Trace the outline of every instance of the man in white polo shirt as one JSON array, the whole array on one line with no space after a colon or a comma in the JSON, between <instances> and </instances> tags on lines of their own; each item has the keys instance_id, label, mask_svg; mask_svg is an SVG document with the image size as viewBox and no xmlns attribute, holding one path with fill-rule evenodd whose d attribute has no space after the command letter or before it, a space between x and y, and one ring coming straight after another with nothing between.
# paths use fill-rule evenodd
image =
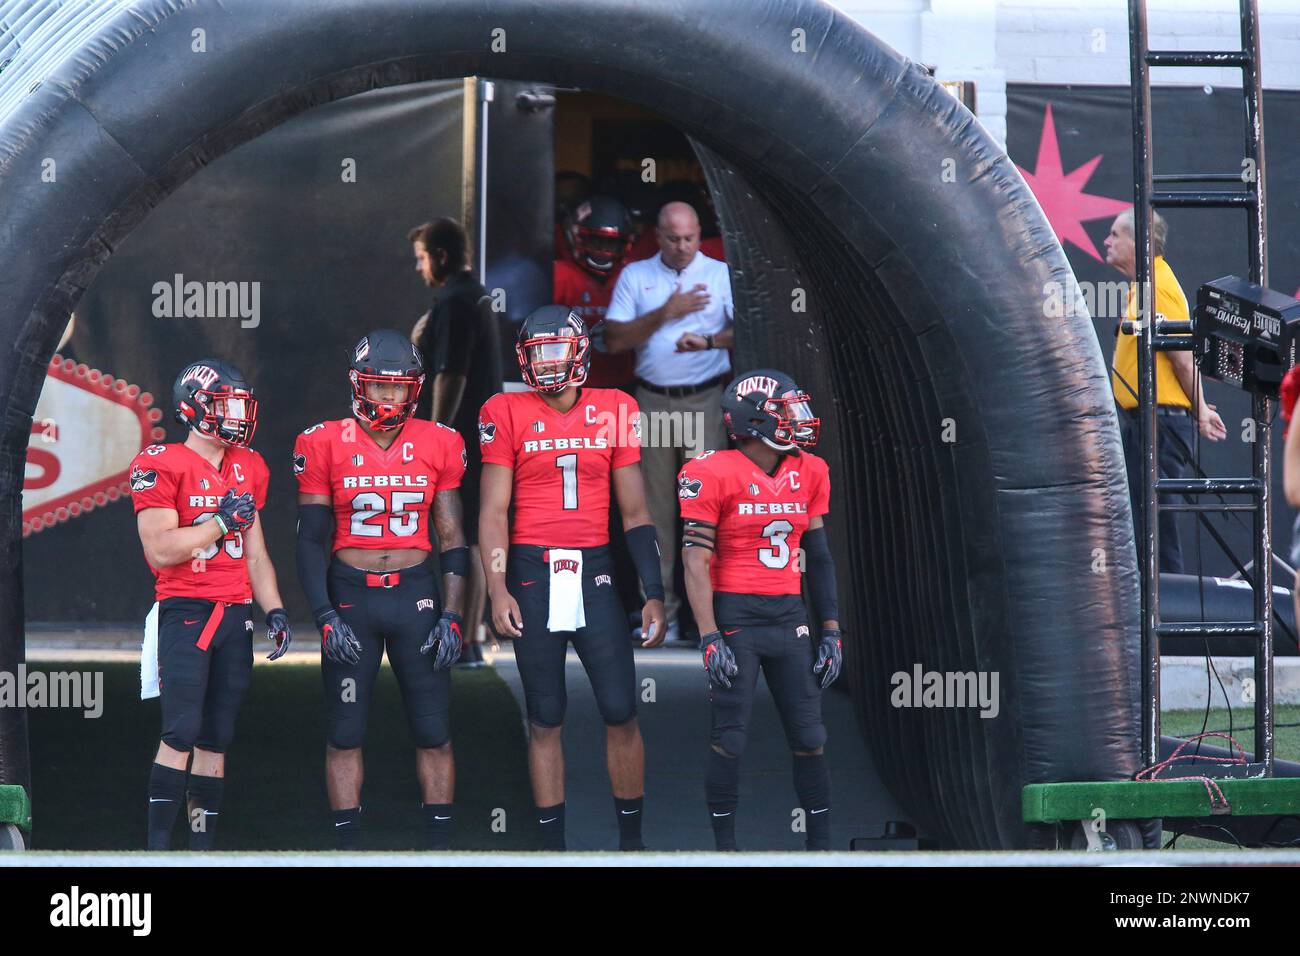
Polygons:
<instances>
[{"instance_id":1,"label":"man in white polo shirt","mask_svg":"<svg viewBox=\"0 0 1300 956\"><path fill-rule=\"evenodd\" d=\"M733 308L728 266L699 252L700 226L696 212L688 203L670 202L660 210L656 232L660 254L624 266L606 312L606 344L609 352L636 351L636 396L645 423L641 461L648 503L659 541L669 642L681 639L676 615L681 603L673 580L680 536L676 477L683 463L703 451L728 447L720 410L722 390L729 379Z\"/></svg>"}]
</instances>

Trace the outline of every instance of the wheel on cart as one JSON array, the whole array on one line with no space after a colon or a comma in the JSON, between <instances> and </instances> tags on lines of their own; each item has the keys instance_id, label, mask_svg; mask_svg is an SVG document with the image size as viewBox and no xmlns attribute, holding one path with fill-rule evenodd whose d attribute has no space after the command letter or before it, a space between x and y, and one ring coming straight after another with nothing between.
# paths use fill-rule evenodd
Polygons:
<instances>
[{"instance_id":1,"label":"wheel on cart","mask_svg":"<svg viewBox=\"0 0 1300 956\"><path fill-rule=\"evenodd\" d=\"M1068 848L1072 850L1100 851L1125 850L1139 850L1144 849L1141 832L1136 822L1127 820L1111 821L1104 830L1093 830L1092 821L1082 821L1069 824L1069 839Z\"/></svg>"},{"instance_id":2,"label":"wheel on cart","mask_svg":"<svg viewBox=\"0 0 1300 956\"><path fill-rule=\"evenodd\" d=\"M0 851L10 850L15 851L21 851L26 849L26 845L23 831L18 826L8 823L0 824Z\"/></svg>"}]
</instances>

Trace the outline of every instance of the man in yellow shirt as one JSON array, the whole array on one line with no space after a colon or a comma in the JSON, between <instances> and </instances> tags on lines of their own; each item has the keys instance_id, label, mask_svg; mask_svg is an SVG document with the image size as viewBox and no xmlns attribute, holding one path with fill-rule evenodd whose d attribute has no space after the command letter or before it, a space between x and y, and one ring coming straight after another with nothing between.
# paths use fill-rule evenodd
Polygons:
<instances>
[{"instance_id":1,"label":"man in yellow shirt","mask_svg":"<svg viewBox=\"0 0 1300 956\"><path fill-rule=\"evenodd\" d=\"M1214 406L1206 402L1190 351L1164 352L1156 355L1156 384L1158 431L1156 443L1159 473L1162 478L1186 477L1183 449L1169 436L1172 431L1189 450L1193 443L1193 420L1203 437L1216 442L1226 437L1226 428ZM1135 523L1141 510L1140 435L1137 407L1138 351L1136 336L1118 329L1112 369L1112 384L1116 399L1127 468L1130 494ZM1164 218L1153 212L1152 239L1155 255L1154 281L1156 317L1183 322L1190 318L1187 300L1163 254L1168 230ZM1105 241L1107 262L1132 281L1136 279L1136 255L1132 209L1117 216ZM1159 521L1160 570L1181 573L1184 569L1174 512L1162 512ZM1137 320L1136 286L1128 293L1127 319ZM1142 541L1142 525L1138 522L1138 541Z\"/></svg>"}]
</instances>

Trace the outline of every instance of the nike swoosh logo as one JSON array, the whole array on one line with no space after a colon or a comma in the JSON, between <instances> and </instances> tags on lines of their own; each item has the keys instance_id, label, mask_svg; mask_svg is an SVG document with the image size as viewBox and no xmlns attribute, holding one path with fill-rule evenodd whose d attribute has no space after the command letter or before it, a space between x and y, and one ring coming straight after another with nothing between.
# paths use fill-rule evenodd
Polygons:
<instances>
[{"instance_id":1,"label":"nike swoosh logo","mask_svg":"<svg viewBox=\"0 0 1300 956\"><path fill-rule=\"evenodd\" d=\"M337 822L334 824L336 828L341 826L345 826L348 824L348 820L343 822Z\"/></svg>"},{"instance_id":2,"label":"nike swoosh logo","mask_svg":"<svg viewBox=\"0 0 1300 956\"><path fill-rule=\"evenodd\" d=\"M149 801L150 803L163 802L175 802L169 798L150 798Z\"/></svg>"},{"instance_id":3,"label":"nike swoosh logo","mask_svg":"<svg viewBox=\"0 0 1300 956\"><path fill-rule=\"evenodd\" d=\"M824 808L823 809L810 811L813 815L827 812L828 808Z\"/></svg>"},{"instance_id":4,"label":"nike swoosh logo","mask_svg":"<svg viewBox=\"0 0 1300 956\"><path fill-rule=\"evenodd\" d=\"M339 603L339 608L351 608L355 606L354 604Z\"/></svg>"},{"instance_id":5,"label":"nike swoosh logo","mask_svg":"<svg viewBox=\"0 0 1300 956\"><path fill-rule=\"evenodd\" d=\"M640 812L639 810L621 810L619 814L626 815L631 815Z\"/></svg>"},{"instance_id":6,"label":"nike swoosh logo","mask_svg":"<svg viewBox=\"0 0 1300 956\"><path fill-rule=\"evenodd\" d=\"M732 815L730 812L722 813L712 812L712 817L724 817Z\"/></svg>"},{"instance_id":7,"label":"nike swoosh logo","mask_svg":"<svg viewBox=\"0 0 1300 956\"><path fill-rule=\"evenodd\" d=\"M450 816L436 816L433 818L437 821L444 821L452 819Z\"/></svg>"},{"instance_id":8,"label":"nike swoosh logo","mask_svg":"<svg viewBox=\"0 0 1300 956\"><path fill-rule=\"evenodd\" d=\"M536 583L535 581L527 581L525 582L521 582L521 586L525 587L530 586Z\"/></svg>"},{"instance_id":9,"label":"nike swoosh logo","mask_svg":"<svg viewBox=\"0 0 1300 956\"><path fill-rule=\"evenodd\" d=\"M559 818L550 818L552 819L542 820L538 822L541 824L546 824L554 822Z\"/></svg>"},{"instance_id":10,"label":"nike swoosh logo","mask_svg":"<svg viewBox=\"0 0 1300 956\"><path fill-rule=\"evenodd\" d=\"M192 620L185 619L183 624L190 625L196 624L200 621L196 620L198 619Z\"/></svg>"},{"instance_id":11,"label":"nike swoosh logo","mask_svg":"<svg viewBox=\"0 0 1300 956\"><path fill-rule=\"evenodd\" d=\"M729 636L733 635L738 632L742 629L729 630L731 631L724 630L724 635Z\"/></svg>"}]
</instances>

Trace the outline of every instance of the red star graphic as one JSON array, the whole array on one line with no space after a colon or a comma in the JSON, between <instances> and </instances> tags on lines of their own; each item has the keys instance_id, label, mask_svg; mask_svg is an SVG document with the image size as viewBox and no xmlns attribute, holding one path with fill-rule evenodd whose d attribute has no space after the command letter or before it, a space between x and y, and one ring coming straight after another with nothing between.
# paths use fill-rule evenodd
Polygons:
<instances>
[{"instance_id":1,"label":"red star graphic","mask_svg":"<svg viewBox=\"0 0 1300 956\"><path fill-rule=\"evenodd\" d=\"M1035 171L1031 173L1022 167L1017 167L1035 195L1061 243L1070 242L1097 260L1103 259L1083 227L1084 222L1106 217L1113 217L1131 207L1131 203L1085 193L1083 189L1103 157L1100 153L1069 174L1064 174L1050 102L1046 108Z\"/></svg>"}]
</instances>

